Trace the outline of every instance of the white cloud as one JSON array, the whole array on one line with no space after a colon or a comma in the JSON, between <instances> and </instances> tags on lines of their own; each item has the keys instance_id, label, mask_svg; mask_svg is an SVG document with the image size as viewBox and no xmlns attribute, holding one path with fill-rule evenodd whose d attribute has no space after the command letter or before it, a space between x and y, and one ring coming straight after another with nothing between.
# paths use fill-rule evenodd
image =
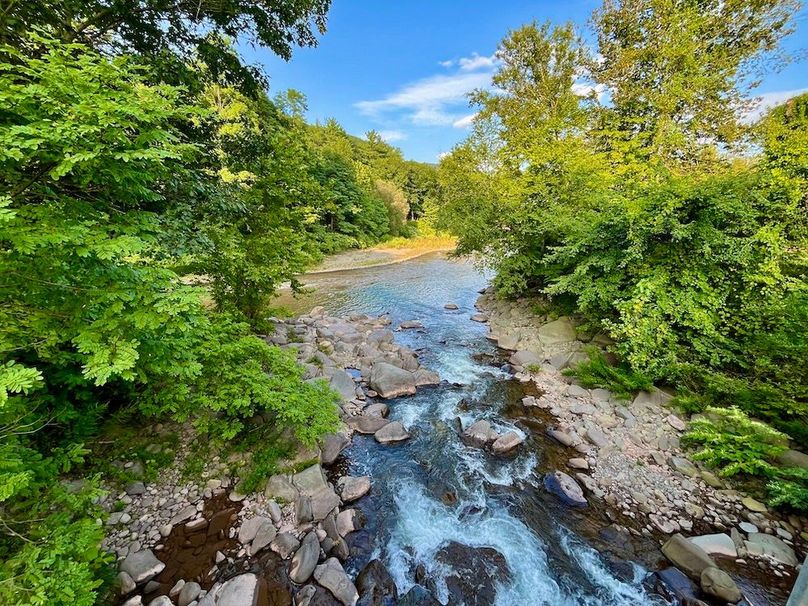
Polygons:
<instances>
[{"instance_id":1,"label":"white cloud","mask_svg":"<svg viewBox=\"0 0 808 606\"><path fill-rule=\"evenodd\" d=\"M383 130L378 133L382 140L388 143L407 139L407 134L399 130Z\"/></svg>"},{"instance_id":2,"label":"white cloud","mask_svg":"<svg viewBox=\"0 0 808 606\"><path fill-rule=\"evenodd\" d=\"M769 109L783 103L789 99L804 93L808 92L808 88L803 88L787 91L776 91L764 93L757 96L757 101L753 108L743 116L742 121L746 123L752 123L758 120Z\"/></svg>"},{"instance_id":3,"label":"white cloud","mask_svg":"<svg viewBox=\"0 0 808 606\"><path fill-rule=\"evenodd\" d=\"M491 69L497 64L496 55L486 56L481 56L476 52L470 57L464 57L458 60L461 71L472 71L480 69Z\"/></svg>"},{"instance_id":4,"label":"white cloud","mask_svg":"<svg viewBox=\"0 0 808 606\"><path fill-rule=\"evenodd\" d=\"M453 127L462 129L469 128L472 124L474 120L478 113L474 113L462 117L454 121L452 124Z\"/></svg>"},{"instance_id":5,"label":"white cloud","mask_svg":"<svg viewBox=\"0 0 808 606\"><path fill-rule=\"evenodd\" d=\"M455 62L452 60L447 60L445 61L440 61L438 64L443 67L448 68L452 67L453 66Z\"/></svg>"},{"instance_id":6,"label":"white cloud","mask_svg":"<svg viewBox=\"0 0 808 606\"><path fill-rule=\"evenodd\" d=\"M399 91L389 94L382 99L361 101L355 105L363 114L378 119L384 114L391 112L404 112L411 123L422 126L442 126L451 125L462 117L454 108L461 104L467 106L466 95L474 89L489 87L491 82L491 72L458 73L450 75L435 75L404 86Z\"/></svg>"}]
</instances>

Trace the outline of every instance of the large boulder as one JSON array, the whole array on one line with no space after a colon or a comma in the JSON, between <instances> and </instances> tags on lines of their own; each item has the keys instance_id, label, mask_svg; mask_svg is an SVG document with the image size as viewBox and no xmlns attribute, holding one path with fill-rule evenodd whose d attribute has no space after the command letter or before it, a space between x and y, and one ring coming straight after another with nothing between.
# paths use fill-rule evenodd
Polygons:
<instances>
[{"instance_id":1,"label":"large boulder","mask_svg":"<svg viewBox=\"0 0 808 606\"><path fill-rule=\"evenodd\" d=\"M707 568L712 567L716 567L716 563L703 549L680 534L676 532L662 547L662 553L676 566L692 578L696 580L700 580L701 573Z\"/></svg>"},{"instance_id":2,"label":"large boulder","mask_svg":"<svg viewBox=\"0 0 808 606\"><path fill-rule=\"evenodd\" d=\"M789 449L782 453L778 458L779 462L784 466L789 467L799 467L804 469L808 469L808 455L800 451Z\"/></svg>"},{"instance_id":3,"label":"large boulder","mask_svg":"<svg viewBox=\"0 0 808 606\"><path fill-rule=\"evenodd\" d=\"M320 585L329 590L334 597L345 606L353 606L357 602L359 595L356 588L348 576L337 558L331 557L324 564L316 566L314 573L314 577Z\"/></svg>"},{"instance_id":4,"label":"large boulder","mask_svg":"<svg viewBox=\"0 0 808 606\"><path fill-rule=\"evenodd\" d=\"M729 535L721 533L691 537L689 540L693 543L701 548L708 554L715 554L735 558L738 556L736 547L734 542Z\"/></svg>"},{"instance_id":5,"label":"large boulder","mask_svg":"<svg viewBox=\"0 0 808 606\"><path fill-rule=\"evenodd\" d=\"M356 398L356 386L352 377L346 372L342 370L338 370L330 377L329 385L332 389L340 394L343 399L347 401Z\"/></svg>"},{"instance_id":6,"label":"large boulder","mask_svg":"<svg viewBox=\"0 0 808 606\"><path fill-rule=\"evenodd\" d=\"M494 442L499 436L497 432L492 428L490 421L483 419L477 421L464 430L461 435L462 440L468 444L475 446L482 447Z\"/></svg>"},{"instance_id":7,"label":"large boulder","mask_svg":"<svg viewBox=\"0 0 808 606\"><path fill-rule=\"evenodd\" d=\"M256 517L245 519L242 523L238 532L238 540L242 545L246 545L252 542L261 527L265 524L273 525L271 520L269 518L262 516L256 516Z\"/></svg>"},{"instance_id":8,"label":"large boulder","mask_svg":"<svg viewBox=\"0 0 808 606\"><path fill-rule=\"evenodd\" d=\"M420 585L415 585L398 601L397 606L441 606L441 603L425 588Z\"/></svg>"},{"instance_id":9,"label":"large boulder","mask_svg":"<svg viewBox=\"0 0 808 606\"><path fill-rule=\"evenodd\" d=\"M576 340L576 332L569 318L563 317L543 325L538 330L538 336L543 345L553 345L571 342Z\"/></svg>"},{"instance_id":10,"label":"large boulder","mask_svg":"<svg viewBox=\"0 0 808 606\"><path fill-rule=\"evenodd\" d=\"M234 577L223 583L218 593L216 601L216 606L257 606L261 588L261 583L259 579L255 574L250 573L246 573Z\"/></svg>"},{"instance_id":11,"label":"large boulder","mask_svg":"<svg viewBox=\"0 0 808 606\"><path fill-rule=\"evenodd\" d=\"M579 484L571 477L565 473L560 471L556 471L546 475L544 479L544 486L550 492L560 497L566 504L576 507L586 507L588 503Z\"/></svg>"},{"instance_id":12,"label":"large boulder","mask_svg":"<svg viewBox=\"0 0 808 606\"><path fill-rule=\"evenodd\" d=\"M149 548L129 554L120 565L120 571L127 573L136 584L142 584L156 576L165 568L165 564L156 558L153 552Z\"/></svg>"},{"instance_id":13,"label":"large boulder","mask_svg":"<svg viewBox=\"0 0 808 606\"><path fill-rule=\"evenodd\" d=\"M520 350L511 355L509 359L510 364L521 367L534 366L540 366L543 362L543 357L533 351L525 350Z\"/></svg>"},{"instance_id":14,"label":"large boulder","mask_svg":"<svg viewBox=\"0 0 808 606\"><path fill-rule=\"evenodd\" d=\"M524 439L521 435L514 431L509 431L498 437L492 444L491 449L494 454L502 455L510 452L519 446L524 440Z\"/></svg>"},{"instance_id":15,"label":"large boulder","mask_svg":"<svg viewBox=\"0 0 808 606\"><path fill-rule=\"evenodd\" d=\"M397 422L391 422L375 432L374 437L377 442L384 444L394 443L404 441L410 438L410 435L401 423L396 421Z\"/></svg>"},{"instance_id":16,"label":"large boulder","mask_svg":"<svg viewBox=\"0 0 808 606\"><path fill-rule=\"evenodd\" d=\"M319 464L315 464L292 476L292 482L302 495L311 495L329 486L322 468Z\"/></svg>"},{"instance_id":17,"label":"large boulder","mask_svg":"<svg viewBox=\"0 0 808 606\"><path fill-rule=\"evenodd\" d=\"M700 584L703 591L708 595L716 598L725 602L736 603L742 598L742 593L729 575L723 571L716 567L707 567L702 572L700 576Z\"/></svg>"},{"instance_id":18,"label":"large boulder","mask_svg":"<svg viewBox=\"0 0 808 606\"><path fill-rule=\"evenodd\" d=\"M294 583L303 584L310 578L314 571L320 556L320 544L315 532L311 530L304 538L300 546L292 558L289 571L289 577Z\"/></svg>"},{"instance_id":19,"label":"large boulder","mask_svg":"<svg viewBox=\"0 0 808 606\"><path fill-rule=\"evenodd\" d=\"M356 581L356 587L359 593L359 606L386 606L390 604L396 604L398 597L397 587L390 573L384 564L379 559L374 559L367 564L358 575Z\"/></svg>"},{"instance_id":20,"label":"large boulder","mask_svg":"<svg viewBox=\"0 0 808 606\"><path fill-rule=\"evenodd\" d=\"M762 533L750 533L745 544L748 552L752 555L765 555L790 566L796 566L798 562L796 555L793 549L780 538Z\"/></svg>"},{"instance_id":21,"label":"large boulder","mask_svg":"<svg viewBox=\"0 0 808 606\"><path fill-rule=\"evenodd\" d=\"M416 383L413 373L402 369L385 362L375 362L372 367L369 384L371 388L384 398L393 398L405 395L411 395L416 393Z\"/></svg>"},{"instance_id":22,"label":"large boulder","mask_svg":"<svg viewBox=\"0 0 808 606\"><path fill-rule=\"evenodd\" d=\"M340 492L341 500L346 503L355 501L362 497L370 491L371 485L369 476L351 477L353 476L343 476L337 483L337 487Z\"/></svg>"},{"instance_id":23,"label":"large boulder","mask_svg":"<svg viewBox=\"0 0 808 606\"><path fill-rule=\"evenodd\" d=\"M271 476L267 482L264 493L266 497L272 499L285 503L293 503L297 498L299 493L287 476L278 474Z\"/></svg>"},{"instance_id":24,"label":"large boulder","mask_svg":"<svg viewBox=\"0 0 808 606\"><path fill-rule=\"evenodd\" d=\"M365 416L364 415L351 417L345 422L358 433L365 435L372 435L390 423L388 419L382 417L372 416Z\"/></svg>"},{"instance_id":25,"label":"large boulder","mask_svg":"<svg viewBox=\"0 0 808 606\"><path fill-rule=\"evenodd\" d=\"M337 433L335 434L327 434L323 437L322 442L320 459L322 464L327 466L333 464L343 449L347 447L350 443L349 438L342 434Z\"/></svg>"}]
</instances>

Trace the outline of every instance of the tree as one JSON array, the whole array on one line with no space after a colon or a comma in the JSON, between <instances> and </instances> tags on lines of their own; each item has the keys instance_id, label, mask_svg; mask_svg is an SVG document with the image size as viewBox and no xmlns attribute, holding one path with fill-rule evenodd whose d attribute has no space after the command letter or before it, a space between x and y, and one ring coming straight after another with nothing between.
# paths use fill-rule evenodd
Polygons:
<instances>
[{"instance_id":1,"label":"tree","mask_svg":"<svg viewBox=\"0 0 808 606\"><path fill-rule=\"evenodd\" d=\"M81 43L118 54L137 54L149 62L157 76L169 82L195 81L197 74L188 66L197 60L205 63L214 81L222 80L256 94L265 84L260 69L243 64L239 56L232 52L229 41L247 39L252 43L267 47L284 59L289 59L294 45L313 46L317 43L316 33L324 33L330 0L295 0L275 1L223 0L192 2L169 0L64 0L56 3L48 0L33 0L26 2L13 2L4 13L0 29L0 42L19 47L30 42L25 33L34 28L40 28L52 37L68 43Z\"/></svg>"},{"instance_id":2,"label":"tree","mask_svg":"<svg viewBox=\"0 0 808 606\"><path fill-rule=\"evenodd\" d=\"M782 37L792 30L794 14L799 5L798 0L711 0L704 2L681 0L607 0L594 14L593 21L598 40L599 60L592 64L593 77L609 91L611 106L604 111L602 128L610 146L621 146L622 152L642 162L660 162L671 166L709 161L714 144L737 145L745 133L739 120L749 101L744 93L754 87L759 70L773 55Z\"/></svg>"}]
</instances>

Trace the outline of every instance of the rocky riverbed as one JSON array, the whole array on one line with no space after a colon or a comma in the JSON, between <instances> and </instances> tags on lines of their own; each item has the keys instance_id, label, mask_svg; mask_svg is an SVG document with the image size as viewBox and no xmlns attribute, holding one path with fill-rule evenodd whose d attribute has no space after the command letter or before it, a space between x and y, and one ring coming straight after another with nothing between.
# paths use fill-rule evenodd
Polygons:
<instances>
[{"instance_id":1,"label":"rocky riverbed","mask_svg":"<svg viewBox=\"0 0 808 606\"><path fill-rule=\"evenodd\" d=\"M656 575L644 576L649 594L616 580L597 580L615 596L591 603L665 603L666 598L737 601L740 575L773 577L783 586L793 583L797 561L805 556L807 521L780 517L687 459L679 440L689 421L667 406L671 395L659 390L622 401L604 390L586 390L559 372L582 358L585 344L607 344L605 336L583 334L572 319L536 318L532 301L502 302L487 293L480 298L477 312L449 301L433 301L429 312L392 323L389 315L352 314L337 318L318 307L294 320L278 321L267 342L295 350L309 380L326 380L341 396L342 429L278 467L285 471L268 478L262 491L245 495L237 472L240 453L208 453L203 471L194 482L182 479L183 460L200 454L189 449L195 434L184 427L176 462L155 482L135 481L107 499L109 534L104 546L118 556L121 605L228 606L246 604L350 604L525 603L499 595L499 588L514 583L541 583L536 603L578 603L574 599L545 597L544 591L560 592L552 580L528 577L514 566L540 548L514 518L458 499L457 489L437 480L433 488L443 504L425 500L402 467L396 502L405 495L414 520L438 525L433 528L406 527L415 546L391 552L380 541L396 543L400 537L375 534L391 500L389 479L382 489L372 468L345 460L346 447L354 457L373 456L368 449L405 449L412 439L450 443L446 431L454 431L473 465L517 465L528 478L536 464L531 451L539 438L555 442L553 457L543 456L556 467L543 474L543 485L562 505L581 512L583 524L596 525L608 544L629 546L632 541L659 547L669 562ZM489 361L521 380L526 395L518 397L514 413L528 424L495 415L478 416L464 398L453 399L458 419L452 428L433 421L431 429L416 428L406 402L419 401L421 390L435 389L442 377L422 365L422 352L401 344L435 329L440 321L435 308L457 320L487 324L502 353ZM574 547L562 532L561 547L597 576L605 573L588 548ZM412 560L413 582L401 579L400 555ZM463 387L443 380L444 399ZM487 472L489 480L504 486L501 471ZM157 442L167 427L147 427ZM431 565L416 564L425 549ZM418 467L432 469L433 462L419 459ZM139 461L118 462L136 471ZM629 583L639 573L628 564L628 570Z\"/></svg>"},{"instance_id":2,"label":"rocky riverbed","mask_svg":"<svg viewBox=\"0 0 808 606\"><path fill-rule=\"evenodd\" d=\"M587 334L572 317L551 319L535 314L539 301L524 299L513 301L500 300L489 289L478 298L477 306L484 313L476 319L490 324L490 338L510 353L510 369L521 381L533 383L540 395L523 398L523 406L545 408L555 421L546 431L550 437L570 450L566 469L557 471L546 484L573 505L583 505L588 497L606 502L615 520L634 533L658 538L668 559L684 570L693 558L712 562L711 555L744 568L757 567L777 577L793 579L808 550L808 519L793 515L784 517L768 510L766 506L688 458L679 441L690 420L668 406L674 395L660 389L639 393L629 401L616 397L605 389L585 389L561 372L586 358L585 348L609 345L608 336ZM732 579L722 577L720 584L709 574L706 580L700 577L706 565L690 571L708 595L734 603L742 598ZM808 456L793 450L785 456L808 467Z\"/></svg>"}]
</instances>

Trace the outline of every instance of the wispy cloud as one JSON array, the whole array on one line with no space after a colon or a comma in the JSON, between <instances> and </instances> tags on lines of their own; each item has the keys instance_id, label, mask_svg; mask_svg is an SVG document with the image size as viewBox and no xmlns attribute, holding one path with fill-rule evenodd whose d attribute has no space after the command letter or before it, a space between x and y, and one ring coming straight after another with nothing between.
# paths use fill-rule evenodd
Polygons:
<instances>
[{"instance_id":1,"label":"wispy cloud","mask_svg":"<svg viewBox=\"0 0 808 606\"><path fill-rule=\"evenodd\" d=\"M742 118L745 123L753 123L763 116L766 111L774 107L783 103L789 99L808 92L808 88L803 88L786 91L776 91L764 93L757 95L757 101L753 108L748 112Z\"/></svg>"},{"instance_id":2,"label":"wispy cloud","mask_svg":"<svg viewBox=\"0 0 808 606\"><path fill-rule=\"evenodd\" d=\"M408 135L400 130L384 130L379 132L381 139L388 143L391 143L407 139Z\"/></svg>"},{"instance_id":3,"label":"wispy cloud","mask_svg":"<svg viewBox=\"0 0 808 606\"><path fill-rule=\"evenodd\" d=\"M468 128L472 125L477 113L473 113L462 117L453 122L452 125L455 128L459 128L461 129Z\"/></svg>"},{"instance_id":4,"label":"wispy cloud","mask_svg":"<svg viewBox=\"0 0 808 606\"><path fill-rule=\"evenodd\" d=\"M495 54L488 56L482 56L475 52L471 57L464 57L459 59L458 62L461 70L466 71L473 71L481 69L491 69L496 66L497 60Z\"/></svg>"},{"instance_id":5,"label":"wispy cloud","mask_svg":"<svg viewBox=\"0 0 808 606\"><path fill-rule=\"evenodd\" d=\"M461 69L458 73L448 75L438 74L409 84L381 99L360 101L356 105L360 112L370 117L380 119L392 113L403 114L406 119L413 124L421 126L448 126L462 118L464 114L459 112L459 106L467 107L467 94L476 88L489 88L491 81L491 71L477 71L469 72Z\"/></svg>"}]
</instances>

